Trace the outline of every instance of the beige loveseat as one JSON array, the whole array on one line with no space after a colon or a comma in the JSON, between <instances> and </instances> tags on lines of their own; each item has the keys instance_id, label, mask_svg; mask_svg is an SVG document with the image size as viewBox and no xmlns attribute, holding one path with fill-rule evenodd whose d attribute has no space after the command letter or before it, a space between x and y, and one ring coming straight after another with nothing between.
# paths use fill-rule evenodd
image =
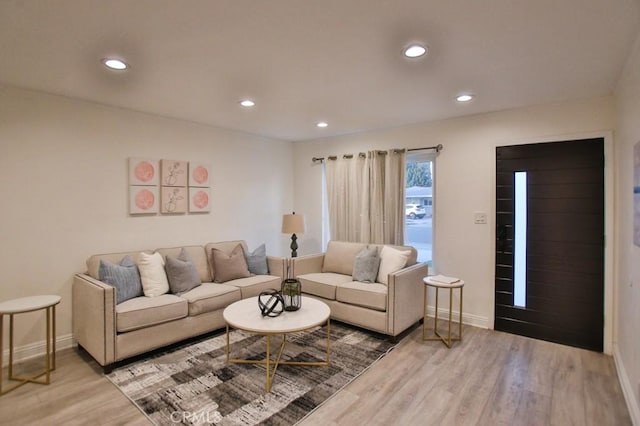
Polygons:
<instances>
[{"instance_id":1,"label":"beige loveseat","mask_svg":"<svg viewBox=\"0 0 640 426\"><path fill-rule=\"evenodd\" d=\"M259 275L235 279L222 283L214 282L215 274L211 259L211 251L215 248L229 254L240 243L246 251L246 243L242 241L230 241L197 246L184 247L196 268L202 284L180 295L168 294L152 297L139 296L116 304L116 292L114 287L99 280L100 260L116 264L128 255L137 263L140 252L115 253L91 256L87 261L87 272L75 275L73 285L73 338L102 366L109 366L116 362L157 348L224 327L225 323L222 314L224 308L235 301L254 296L267 289L279 289L285 270L285 258L267 257L269 275ZM163 256L178 256L182 247L155 250Z\"/></svg>"},{"instance_id":2,"label":"beige loveseat","mask_svg":"<svg viewBox=\"0 0 640 426\"><path fill-rule=\"evenodd\" d=\"M380 254L384 246L338 241L330 241L325 253L292 258L292 274L301 281L303 293L323 301L331 307L331 318L395 337L420 320L423 316L423 278L427 276L428 268L425 263L417 263L417 253L415 248L407 246L387 246L402 251L410 251L405 266L386 275L387 284L383 283L384 279L373 282L360 282L353 279L355 257L366 247L376 247Z\"/></svg>"}]
</instances>

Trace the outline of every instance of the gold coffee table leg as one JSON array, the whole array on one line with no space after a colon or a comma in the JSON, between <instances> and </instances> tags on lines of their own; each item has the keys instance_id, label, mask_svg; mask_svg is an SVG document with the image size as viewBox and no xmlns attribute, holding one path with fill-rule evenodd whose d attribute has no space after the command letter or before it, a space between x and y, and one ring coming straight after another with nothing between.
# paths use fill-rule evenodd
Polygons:
<instances>
[{"instance_id":1,"label":"gold coffee table leg","mask_svg":"<svg viewBox=\"0 0 640 426\"><path fill-rule=\"evenodd\" d=\"M229 325L226 325L226 362L229 363L230 359L230 350L229 331Z\"/></svg>"},{"instance_id":2,"label":"gold coffee table leg","mask_svg":"<svg viewBox=\"0 0 640 426\"><path fill-rule=\"evenodd\" d=\"M265 357L266 365L266 389L265 387L266 392L270 392L272 379L270 376L271 369L270 365L271 361L270 356L271 358L270 351L270 335L266 335L266 359Z\"/></svg>"},{"instance_id":3,"label":"gold coffee table leg","mask_svg":"<svg viewBox=\"0 0 640 426\"><path fill-rule=\"evenodd\" d=\"M328 319L327 322L327 355L326 362L328 366L330 362L330 347L331 349L330 340L330 319Z\"/></svg>"},{"instance_id":4,"label":"gold coffee table leg","mask_svg":"<svg viewBox=\"0 0 640 426\"><path fill-rule=\"evenodd\" d=\"M266 347L266 352L264 360L255 360L231 358L229 346L229 325L227 325L227 347L226 351L227 357L227 363L244 364L265 364L266 381L265 388L266 392L270 392L277 370L280 365L313 366L326 366L330 365L331 348L330 341L331 337L330 326L330 320L327 320L327 338L326 361L313 362L313 361L281 361L287 341L286 333L282 334L283 338L275 360L271 359L272 352L271 347L271 338L274 334L265 333Z\"/></svg>"}]
</instances>

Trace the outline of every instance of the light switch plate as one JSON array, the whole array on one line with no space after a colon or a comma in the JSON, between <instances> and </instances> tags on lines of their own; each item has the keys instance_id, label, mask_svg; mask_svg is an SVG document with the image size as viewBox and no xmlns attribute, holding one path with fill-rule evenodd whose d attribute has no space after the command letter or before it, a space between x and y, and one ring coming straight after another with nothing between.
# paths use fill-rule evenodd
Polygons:
<instances>
[{"instance_id":1,"label":"light switch plate","mask_svg":"<svg viewBox=\"0 0 640 426\"><path fill-rule=\"evenodd\" d=\"M483 212L474 212L474 223L477 224L487 224L487 213Z\"/></svg>"}]
</instances>

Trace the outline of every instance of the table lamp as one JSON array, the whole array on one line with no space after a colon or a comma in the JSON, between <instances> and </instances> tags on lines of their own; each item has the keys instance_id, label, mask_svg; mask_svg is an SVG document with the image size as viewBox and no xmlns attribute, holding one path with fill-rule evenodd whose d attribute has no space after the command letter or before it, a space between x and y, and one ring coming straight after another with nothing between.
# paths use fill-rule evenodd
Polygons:
<instances>
[{"instance_id":1,"label":"table lamp","mask_svg":"<svg viewBox=\"0 0 640 426\"><path fill-rule=\"evenodd\" d=\"M290 257L297 257L297 250L298 246L296 233L302 233L305 231L304 216L302 215L296 215L294 211L292 214L287 214L283 215L282 228L282 233L288 234L292 234L291 239L291 243L290 247L292 252Z\"/></svg>"}]
</instances>

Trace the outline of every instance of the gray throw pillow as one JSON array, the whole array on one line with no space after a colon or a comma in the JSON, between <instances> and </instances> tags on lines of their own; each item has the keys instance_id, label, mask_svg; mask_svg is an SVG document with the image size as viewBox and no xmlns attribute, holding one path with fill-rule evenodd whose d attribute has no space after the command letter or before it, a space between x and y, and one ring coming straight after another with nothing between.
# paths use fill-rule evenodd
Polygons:
<instances>
[{"instance_id":1,"label":"gray throw pillow","mask_svg":"<svg viewBox=\"0 0 640 426\"><path fill-rule=\"evenodd\" d=\"M99 280L116 288L116 305L132 298L142 296L143 292L139 272L135 263L130 256L125 256L120 262L120 264L115 264L102 260L100 261L99 270Z\"/></svg>"},{"instance_id":2,"label":"gray throw pillow","mask_svg":"<svg viewBox=\"0 0 640 426\"><path fill-rule=\"evenodd\" d=\"M200 276L190 256L186 250L182 248L177 258L169 255L166 258L165 267L171 293L179 295L201 285Z\"/></svg>"},{"instance_id":3,"label":"gray throw pillow","mask_svg":"<svg viewBox=\"0 0 640 426\"><path fill-rule=\"evenodd\" d=\"M352 277L354 281L365 282L372 283L376 281L380 262L380 258L376 247L366 247L357 254L355 258Z\"/></svg>"},{"instance_id":4,"label":"gray throw pillow","mask_svg":"<svg viewBox=\"0 0 640 426\"><path fill-rule=\"evenodd\" d=\"M268 269L266 251L266 247L264 243L259 246L252 252L245 252L245 256L249 272L256 275L266 275L269 273Z\"/></svg>"}]
</instances>

